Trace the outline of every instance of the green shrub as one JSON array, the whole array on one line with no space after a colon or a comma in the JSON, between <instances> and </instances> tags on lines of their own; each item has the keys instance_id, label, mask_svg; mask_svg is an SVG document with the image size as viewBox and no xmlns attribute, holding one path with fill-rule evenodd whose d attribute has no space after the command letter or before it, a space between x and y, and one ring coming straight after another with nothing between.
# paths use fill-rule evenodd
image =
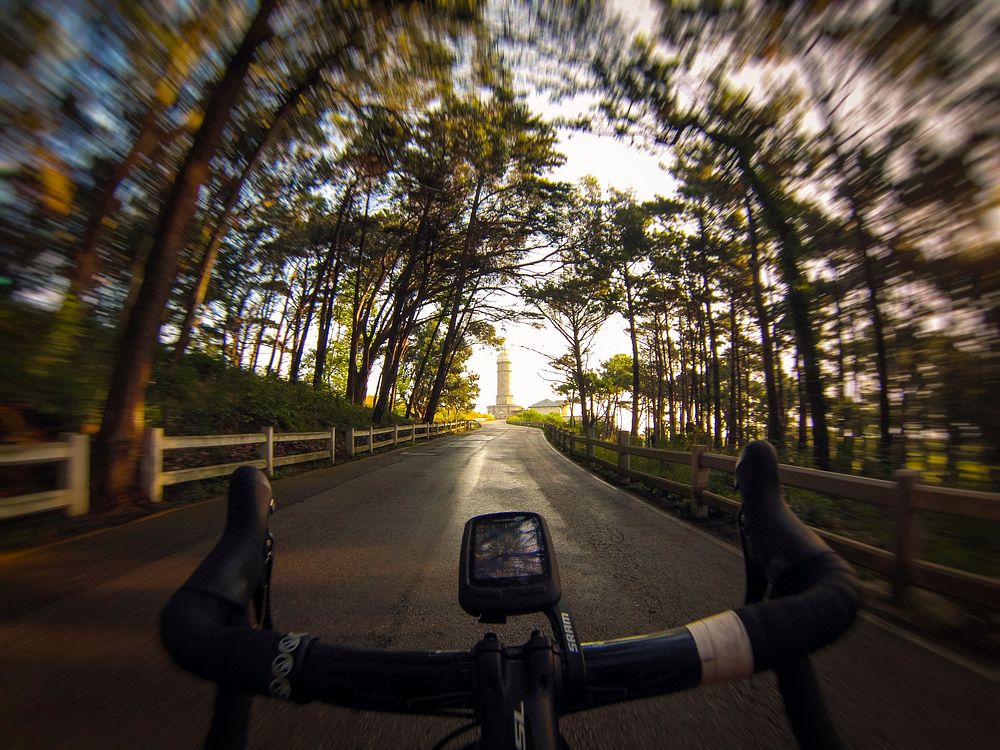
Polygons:
<instances>
[{"instance_id":1,"label":"green shrub","mask_svg":"<svg viewBox=\"0 0 1000 750\"><path fill-rule=\"evenodd\" d=\"M509 423L540 423L551 424L560 427L564 426L564 422L562 416L558 414L542 414L535 410L531 409L526 409L507 419Z\"/></svg>"}]
</instances>

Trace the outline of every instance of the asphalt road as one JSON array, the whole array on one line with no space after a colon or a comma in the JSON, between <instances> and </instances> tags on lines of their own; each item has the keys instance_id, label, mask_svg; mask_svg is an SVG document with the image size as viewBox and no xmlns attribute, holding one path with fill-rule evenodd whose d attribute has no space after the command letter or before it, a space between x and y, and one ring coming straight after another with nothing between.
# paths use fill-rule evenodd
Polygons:
<instances>
[{"instance_id":1,"label":"asphalt road","mask_svg":"<svg viewBox=\"0 0 1000 750\"><path fill-rule=\"evenodd\" d=\"M485 630L458 607L456 578L461 529L469 516L482 512L530 508L546 516L558 551L563 588L571 598L583 641L666 629L741 603L742 563L732 549L582 470L549 447L538 430L497 425L275 483L280 508L271 525L278 541L274 601L276 626L350 644L402 648L468 648ZM0 559L0 739L4 748L187 748L201 745L210 716L213 687L178 670L163 653L157 638L157 613L211 545L223 522L224 504L211 502L51 547ZM1000 688L995 681L870 620L860 620L845 638L815 658L823 689L846 746L858 748L988 748L1000 738ZM561 728L573 748L793 748L771 675L608 708L564 719ZM317 705L301 707L258 698L251 730L251 746L263 748L428 748L457 721L378 714ZM540 620L526 616L496 629L507 643L521 642Z\"/></svg>"}]
</instances>

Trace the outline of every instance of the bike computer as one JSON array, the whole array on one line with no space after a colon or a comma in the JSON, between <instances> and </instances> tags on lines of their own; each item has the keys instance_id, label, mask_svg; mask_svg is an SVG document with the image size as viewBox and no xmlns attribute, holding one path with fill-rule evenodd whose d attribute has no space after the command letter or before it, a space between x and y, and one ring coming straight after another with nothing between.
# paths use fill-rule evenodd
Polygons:
<instances>
[{"instance_id":1,"label":"bike computer","mask_svg":"<svg viewBox=\"0 0 1000 750\"><path fill-rule=\"evenodd\" d=\"M459 602L463 609L471 615L491 619L546 610L560 600L561 593L554 551L545 521L539 514L528 512L502 512L472 517L465 526L460 559Z\"/></svg>"}]
</instances>

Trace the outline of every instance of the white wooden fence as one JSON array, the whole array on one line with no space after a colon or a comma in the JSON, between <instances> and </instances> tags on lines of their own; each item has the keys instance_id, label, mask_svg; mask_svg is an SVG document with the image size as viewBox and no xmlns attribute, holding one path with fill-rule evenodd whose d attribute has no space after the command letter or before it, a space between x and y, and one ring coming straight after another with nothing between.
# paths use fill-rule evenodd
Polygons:
<instances>
[{"instance_id":1,"label":"white wooden fence","mask_svg":"<svg viewBox=\"0 0 1000 750\"><path fill-rule=\"evenodd\" d=\"M0 446L0 465L59 463L59 487L56 489L0 499L0 520L44 511L65 509L70 517L87 513L89 509L89 439L86 435L64 434L60 442Z\"/></svg>"},{"instance_id":2,"label":"white wooden fence","mask_svg":"<svg viewBox=\"0 0 1000 750\"><path fill-rule=\"evenodd\" d=\"M920 472L909 470L896 471L893 481L861 477L782 464L779 469L782 484L880 507L888 511L891 517L891 540L887 549L860 542L822 529L813 529L849 561L885 576L892 584L894 598L901 599L907 587L912 585L981 604L994 609L1000 609L1000 579L958 570L919 559L922 526L919 522L920 512L930 512L994 523L1000 522L1000 493L960 490L920 484ZM575 458L580 458L616 472L621 482L637 481L688 499L693 515L704 516L710 507L735 513L740 502L708 490L711 470L735 473L736 457L709 453L707 446L693 446L691 453L629 445L629 433L620 430L614 443L570 432L546 423L528 425L544 429L554 444ZM690 466L692 481L688 484L632 469L631 456ZM612 452L615 460L611 461L594 454L596 448Z\"/></svg>"},{"instance_id":3,"label":"white wooden fence","mask_svg":"<svg viewBox=\"0 0 1000 750\"><path fill-rule=\"evenodd\" d=\"M265 427L258 433L198 436L165 436L162 428L147 428L141 462L141 481L144 494L152 502L161 501L164 486L227 475L239 466L252 465L272 476L276 467L312 461L329 460L331 465L335 462L337 427L321 431L294 433L275 433L274 427ZM59 489L0 499L0 520L39 512L66 508L69 515L80 515L89 512L89 438L84 435L63 435L63 442L0 446L0 465L59 462L61 480ZM456 422L397 426L377 429L348 427L344 429L345 449L349 457L381 448L470 429L480 426L474 422ZM176 450L227 447L233 446L258 446L258 459L164 471L164 452ZM275 444L284 442L321 442L323 449L275 457Z\"/></svg>"},{"instance_id":4,"label":"white wooden fence","mask_svg":"<svg viewBox=\"0 0 1000 750\"><path fill-rule=\"evenodd\" d=\"M472 429L473 421L394 426L387 428L345 428L345 450L350 458L365 452L372 453L375 449L407 442L414 442L419 438L428 438L463 430Z\"/></svg>"}]
</instances>

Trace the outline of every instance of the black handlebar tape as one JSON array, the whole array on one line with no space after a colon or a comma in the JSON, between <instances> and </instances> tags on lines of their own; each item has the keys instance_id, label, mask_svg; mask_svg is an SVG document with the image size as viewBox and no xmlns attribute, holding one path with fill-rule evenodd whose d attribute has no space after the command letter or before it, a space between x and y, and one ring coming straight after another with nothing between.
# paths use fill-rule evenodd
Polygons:
<instances>
[{"instance_id":1,"label":"black handlebar tape","mask_svg":"<svg viewBox=\"0 0 1000 750\"><path fill-rule=\"evenodd\" d=\"M301 673L295 681L293 698L303 701L318 700L350 708L409 713L444 714L458 710L474 709L475 659L470 651L396 651L381 649L358 648L316 641L310 646Z\"/></svg>"},{"instance_id":2,"label":"black handlebar tape","mask_svg":"<svg viewBox=\"0 0 1000 750\"><path fill-rule=\"evenodd\" d=\"M252 629L248 624L246 609L236 607L214 595L182 588L172 596L161 616L161 640L174 661L184 669L229 689L298 700L299 696L295 689L308 651L313 639L304 635Z\"/></svg>"},{"instance_id":3,"label":"black handlebar tape","mask_svg":"<svg viewBox=\"0 0 1000 750\"><path fill-rule=\"evenodd\" d=\"M587 699L585 705L570 707L570 711L634 699L664 694L694 688L701 683L703 675L702 662L694 636L685 626L671 630L647 635L581 644L587 667Z\"/></svg>"},{"instance_id":4,"label":"black handlebar tape","mask_svg":"<svg viewBox=\"0 0 1000 750\"><path fill-rule=\"evenodd\" d=\"M753 649L754 671L775 668L803 657L838 638L853 622L860 598L857 580L852 569L833 552L825 552L815 556L786 573L774 586L774 595L784 589L786 598L776 598L742 607L736 611L745 628Z\"/></svg>"}]
</instances>

